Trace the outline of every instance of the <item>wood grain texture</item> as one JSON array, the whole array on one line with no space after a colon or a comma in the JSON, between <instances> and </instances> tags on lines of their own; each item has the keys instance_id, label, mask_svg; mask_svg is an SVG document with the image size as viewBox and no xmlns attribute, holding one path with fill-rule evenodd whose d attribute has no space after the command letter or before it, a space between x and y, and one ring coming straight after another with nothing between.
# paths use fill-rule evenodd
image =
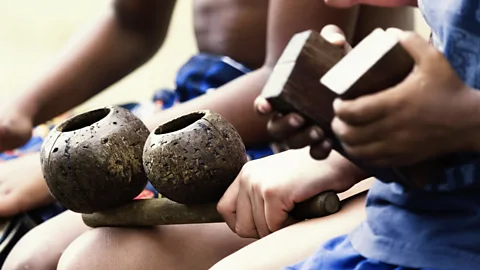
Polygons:
<instances>
[{"instance_id":1,"label":"wood grain texture","mask_svg":"<svg viewBox=\"0 0 480 270\"><path fill-rule=\"evenodd\" d=\"M275 110L283 114L294 112L301 114L309 123L319 125L333 142L334 149L373 176L388 182L401 182L410 186L422 186L426 184L425 180L434 177L441 172L437 168L445 165L442 160L432 160L409 166L394 168L382 168L370 166L362 161L349 157L343 149L340 142L331 129L331 123L334 114L332 104L335 98L353 99L363 95L375 93L389 88L401 82L412 70L414 63L412 58L392 35L386 33L380 29L376 29L351 51L347 53L343 48L334 46L326 41L316 31L308 31L296 34L290 41L276 65L261 95L267 99Z\"/></svg>"},{"instance_id":2,"label":"wood grain texture","mask_svg":"<svg viewBox=\"0 0 480 270\"><path fill-rule=\"evenodd\" d=\"M178 224L213 223L224 221L222 217L217 210L217 203L193 204L181 204L165 198L155 199L135 200L119 207L99 212L87 214L82 214L82 219L87 226L94 227L137 227ZM317 218L333 214L339 211L341 204L338 195L334 192L328 191L315 196L304 202L295 205L295 208L289 213L295 218L299 220Z\"/></svg>"},{"instance_id":3,"label":"wood grain texture","mask_svg":"<svg viewBox=\"0 0 480 270\"><path fill-rule=\"evenodd\" d=\"M333 116L332 102L337 97L334 93L319 83L321 76L334 66L342 57L346 55L346 49L335 46L325 40L316 31L307 31L295 35L288 44L276 65L263 90L261 95L267 99L277 111L284 113L297 112L301 114L310 121L315 123L320 126L326 131L330 131L330 123Z\"/></svg>"}]
</instances>

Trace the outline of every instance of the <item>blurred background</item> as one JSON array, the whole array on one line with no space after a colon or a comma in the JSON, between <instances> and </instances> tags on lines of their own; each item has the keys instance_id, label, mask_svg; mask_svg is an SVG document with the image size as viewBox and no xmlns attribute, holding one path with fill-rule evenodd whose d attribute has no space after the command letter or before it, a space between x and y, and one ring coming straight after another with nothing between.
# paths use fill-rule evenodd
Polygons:
<instances>
[{"instance_id":1,"label":"blurred background","mask_svg":"<svg viewBox=\"0 0 480 270\"><path fill-rule=\"evenodd\" d=\"M0 100L14 92L22 91L46 70L49 65L53 64L60 51L81 35L83 31L87 30L98 17L108 9L111 1L85 0L78 1L66 0L0 0ZM197 50L194 40L192 22L192 1L181 0L177 3L172 25L169 31L165 44L155 58L126 78L113 86L85 104L81 105L79 109L83 110L119 102L125 102L150 99L155 89L166 87L173 87L175 75L179 67Z\"/></svg>"},{"instance_id":2,"label":"blurred background","mask_svg":"<svg viewBox=\"0 0 480 270\"><path fill-rule=\"evenodd\" d=\"M110 5L110 1L86 0L77 1L67 0L0 0L0 100L14 92L22 91L46 70L55 60L60 50L80 36ZM172 25L169 30L166 42L161 50L152 60L129 76L85 104L81 105L78 109L83 110L115 103L144 100L150 98L154 90L165 87L173 87L175 75L179 67L193 54L197 51L194 40L192 22L192 1L184 0L177 2ZM417 11L415 23L417 30L426 36L428 32L423 21Z\"/></svg>"}]
</instances>

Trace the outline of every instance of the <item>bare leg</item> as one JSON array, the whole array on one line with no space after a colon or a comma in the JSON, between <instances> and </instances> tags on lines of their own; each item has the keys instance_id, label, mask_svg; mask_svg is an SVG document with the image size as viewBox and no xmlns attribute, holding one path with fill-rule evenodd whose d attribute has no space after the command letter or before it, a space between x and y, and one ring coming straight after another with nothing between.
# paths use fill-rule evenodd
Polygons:
<instances>
[{"instance_id":1,"label":"bare leg","mask_svg":"<svg viewBox=\"0 0 480 270\"><path fill-rule=\"evenodd\" d=\"M341 211L333 215L322 218L305 221L285 228L247 246L217 263L211 270L266 270L273 269L278 270L298 262L305 259L315 251L324 242L334 237L347 233L365 219L365 193L354 196L346 201Z\"/></svg>"},{"instance_id":2,"label":"bare leg","mask_svg":"<svg viewBox=\"0 0 480 270\"><path fill-rule=\"evenodd\" d=\"M34 153L17 158L16 159L0 163L0 217L5 217L12 216L19 213L41 207L54 202L54 200L50 195L45 181L42 174L40 162L40 158L38 153Z\"/></svg>"},{"instance_id":3,"label":"bare leg","mask_svg":"<svg viewBox=\"0 0 480 270\"><path fill-rule=\"evenodd\" d=\"M273 257L276 261L272 269L301 260L306 257L312 252L325 240L348 231L364 219L364 194L348 201L340 212L332 216L301 223L286 228L252 244L253 239L243 239L232 233L224 223L189 225L175 225L144 229L108 228L100 228L89 231L78 238L69 246L62 256L58 268L71 270L80 269L113 269L117 270L130 269L207 269L227 256L246 246L248 246L217 264L214 269L267 269ZM340 196L344 198L369 188L371 182L367 181Z\"/></svg>"},{"instance_id":4,"label":"bare leg","mask_svg":"<svg viewBox=\"0 0 480 270\"><path fill-rule=\"evenodd\" d=\"M69 244L76 238L84 232L88 230L88 227L84 225L79 214L67 211L41 224L29 232L18 242L9 255L6 260L2 270L17 270L21 269L38 270L44 270L56 269L57 263L62 253Z\"/></svg>"},{"instance_id":5,"label":"bare leg","mask_svg":"<svg viewBox=\"0 0 480 270\"><path fill-rule=\"evenodd\" d=\"M248 239L241 239L230 231L226 224L221 223L213 224L183 225L164 226L146 229L102 228L91 230L75 240L67 249L61 258L58 268L71 270L80 269L113 269L117 270L144 269L207 269L218 261L253 241Z\"/></svg>"}]
</instances>

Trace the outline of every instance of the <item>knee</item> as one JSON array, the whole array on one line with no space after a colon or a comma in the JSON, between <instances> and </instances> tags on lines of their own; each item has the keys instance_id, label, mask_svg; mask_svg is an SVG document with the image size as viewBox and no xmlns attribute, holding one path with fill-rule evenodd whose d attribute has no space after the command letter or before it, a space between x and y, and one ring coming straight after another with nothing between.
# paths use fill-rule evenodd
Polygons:
<instances>
[{"instance_id":1,"label":"knee","mask_svg":"<svg viewBox=\"0 0 480 270\"><path fill-rule=\"evenodd\" d=\"M116 228L97 228L83 234L74 240L66 249L61 256L56 269L60 270L67 269L65 270L84 269L116 269L111 267L115 264L115 260L112 260L110 252L112 252L112 248L118 248L119 246L115 244L116 240L115 236L116 232Z\"/></svg>"},{"instance_id":2,"label":"knee","mask_svg":"<svg viewBox=\"0 0 480 270\"><path fill-rule=\"evenodd\" d=\"M56 269L57 262L60 257L61 253L57 250L49 248L48 239L43 239L42 235L38 235L36 231L32 230L23 237L14 247L9 254L3 265L2 270L21 270L25 269L34 270L49 270Z\"/></svg>"}]
</instances>

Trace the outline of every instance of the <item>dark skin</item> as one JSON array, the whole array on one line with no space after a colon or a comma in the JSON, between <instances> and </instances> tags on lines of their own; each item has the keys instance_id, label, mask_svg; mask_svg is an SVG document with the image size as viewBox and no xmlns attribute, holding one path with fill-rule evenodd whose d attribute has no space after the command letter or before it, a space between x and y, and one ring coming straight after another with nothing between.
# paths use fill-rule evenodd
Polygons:
<instances>
[{"instance_id":1,"label":"dark skin","mask_svg":"<svg viewBox=\"0 0 480 270\"><path fill-rule=\"evenodd\" d=\"M111 12L101 19L94 29L74 48L68 52L34 84L17 98L3 106L6 113L0 114L0 151L16 148L30 139L32 127L42 123L82 103L132 72L150 59L161 47L166 36L175 2L171 0L162 1L136 0L115 0ZM265 54L266 19L268 1L244 0L240 1L226 0L218 1L203 0L195 2L194 17L197 46L203 52L229 56L253 69L261 67ZM259 78L249 82L232 82L212 97L204 98L186 103L170 112L160 114L145 120L150 129L171 118L190 111L207 108L220 113L235 125L247 144L254 144L265 140L268 136L264 127L265 120L256 116L250 105L257 94L248 89L257 89L259 84L269 75L264 70L251 75Z\"/></svg>"},{"instance_id":2,"label":"dark skin","mask_svg":"<svg viewBox=\"0 0 480 270\"><path fill-rule=\"evenodd\" d=\"M332 105L336 114L331 127L349 155L376 166L396 166L409 165L449 153L480 150L478 139L480 123L477 116L480 105L480 94L463 83L443 55L426 41L416 34L392 30L392 34L397 35L404 47L415 60L416 64L412 73L401 83L377 94L368 95L350 101L336 100ZM319 127L314 126L304 127L305 120L299 115L294 113L283 116L274 113L266 100L259 98L255 102L257 111L261 114L272 115L268 125L268 130L276 139L285 142L290 148L299 148L310 146L310 155L316 159L325 159L331 150L331 144ZM400 0L393 1L377 0L324 0L330 5L343 8L359 4L364 4L393 7L407 5L416 6L418 1Z\"/></svg>"},{"instance_id":3,"label":"dark skin","mask_svg":"<svg viewBox=\"0 0 480 270\"><path fill-rule=\"evenodd\" d=\"M168 226L142 230L134 229L106 228L91 230L78 237L87 230L78 217L69 211L42 224L24 237L11 254L8 262L12 269L19 269L18 265L47 265L46 269L57 268L58 257L63 254L57 269L138 269L140 264L144 269L206 269L224 257L252 242L252 239L241 239L223 223L213 224ZM256 122L246 122L246 114L242 114L239 102L240 92L249 96L240 102L245 105L245 111L254 114L251 102L260 92L272 68L293 34L312 28L319 31L327 24L332 23L338 25L351 37L355 27L356 9L338 10L326 7L320 0L297 0L295 1L270 1L271 7L269 14L269 26L267 40L268 55L257 70L221 88L209 95L203 96L188 104L195 104L212 102L212 106L225 110L227 115L232 111L232 117L241 117L240 122L244 121L243 131L252 131ZM316 248L318 239L315 234L307 239L300 237L306 233L302 229L294 233L286 233L296 239L301 239L296 248L310 246L294 255L288 250L289 255L281 256L283 260L276 260L277 265L270 268L262 266L256 269L277 269L284 265L293 263L299 259L301 254L307 256ZM248 266L242 268L241 263L262 263L272 265L264 260L270 260L271 256L259 256L256 251L251 260L236 261L234 266L220 269L255 269ZM263 252L271 252L277 256L279 250L286 252L283 239L268 238L274 241L270 244L271 250L263 248ZM180 105L170 110L161 112L159 117L168 117L176 112L185 111L188 105ZM234 100L235 106L231 103L213 102L215 98L220 96ZM341 220L340 224L353 224L351 220L345 221L344 214L334 216ZM268 117L260 117L261 128L265 129ZM312 231L319 232L327 232L329 238L332 230L318 230L316 226ZM250 1L231 1L233 7ZM361 210L350 213L360 213L363 206L361 201L354 207ZM217 20L211 29L224 28ZM156 123L154 118L149 124L151 128ZM244 24L232 29L245 29ZM247 141L245 133L240 129L243 138ZM312 221L322 223L325 218ZM331 225L325 224L316 224L321 227ZM261 28L259 24L255 24L253 28ZM208 3L223 3L213 0ZM343 227L332 224L333 228ZM313 241L308 245L302 244L309 241ZM59 231L59 227L69 229ZM252 140L261 140L252 136ZM361 217L355 217L353 223ZM364 28L362 33L369 33ZM55 233L55 240L50 236ZM234 118L229 119L235 124ZM216 36L213 32L211 38ZM221 42L217 40L214 45Z\"/></svg>"},{"instance_id":4,"label":"dark skin","mask_svg":"<svg viewBox=\"0 0 480 270\"><path fill-rule=\"evenodd\" d=\"M0 115L0 152L20 146L30 138L33 127L82 103L132 72L150 59L161 47L167 33L175 1L127 0L117 0L112 2L111 10L72 48L64 53L61 58L25 91L11 101L4 101ZM208 109L223 115L239 132L246 146L250 146L272 141L266 129L267 118L259 117L251 106L263 87L278 56L293 33L310 26L293 23L287 17L279 26L285 28L285 35L281 37L272 33L274 40L269 47L270 56L266 59L266 35L268 0L195 0L194 5L194 24L197 46L201 52L228 56L246 65L254 71L227 84L212 93L181 104L142 119L149 129L153 129L160 124L173 118L197 110ZM8 162L1 164L0 169L8 173L0 175L0 199L3 203L0 209L0 216L7 216L53 202L53 200L44 184L38 184L44 181L38 163L38 153L31 157L22 157L12 163ZM310 21L315 21L319 29L328 19L340 25L346 25L339 18L351 11L346 10L329 11L329 15L320 20L315 12L324 4L317 4L304 16ZM349 28L353 26L353 21L345 27Z\"/></svg>"},{"instance_id":5,"label":"dark skin","mask_svg":"<svg viewBox=\"0 0 480 270\"><path fill-rule=\"evenodd\" d=\"M195 25L199 48L205 51L226 54L257 69L209 94L170 109L144 120L149 128L155 127L160 123L178 115L195 110L207 108L220 113L234 125L247 145L270 140L265 128L268 118L259 117L252 107L253 101L261 91L277 59L294 33L312 28L319 31L327 23L339 24L351 37L355 21L350 15L357 10L336 10L328 8L318 0L276 1L270 12L269 32L266 36L266 3L258 0L195 1ZM116 10L101 21L95 31L90 33L77 47L72 49L62 61L27 92L30 103L37 99L39 106L27 112L31 115L40 115L33 121L26 121L30 127L62 112L95 94L147 61L157 50L165 36L165 27L159 27L162 13L164 18L171 16L173 1L154 1L139 1L119 0ZM88 229L70 211L46 222L23 238L9 258L8 266L27 263L46 265L47 269L55 267L59 256L71 241ZM250 242L239 238L223 224L213 224L207 228L215 237L204 240L211 245L211 257L202 252L202 257L190 260L174 259L175 269L197 269L215 262ZM87 249L106 259L105 263L117 265L112 269L134 269L138 266L121 261L113 260L103 253L117 249ZM178 245L192 242L174 240L159 243L156 237L149 237L155 247L166 246L168 251L179 250L182 257L185 249ZM130 241L128 246L140 251L145 239L136 237L137 241ZM178 235L191 239L187 232L189 227L175 226L171 230L178 231ZM59 227L69 228L53 239L47 232ZM139 257L140 261L152 263L151 268L158 268L169 261L145 260ZM93 259L72 262L75 267L100 261ZM201 241L192 243L192 250L198 250L197 244L205 248ZM30 252L39 254L38 259L28 260ZM152 10L157 10L156 19L148 19L148 14L153 14ZM60 107L48 106L64 99L66 103L62 103ZM5 150L9 141L4 137L1 141ZM104 63L100 77L98 63ZM158 29L164 34L156 34L152 29ZM42 254L38 249L36 243L41 243ZM128 4L133 5L130 9L123 8ZM74 217L63 218L66 214ZM157 254L165 253L157 249ZM84 257L74 255L74 259ZM128 15L121 15L123 10ZM82 269L93 269L88 266ZM106 270L110 267L99 267ZM267 49L268 56L264 56Z\"/></svg>"},{"instance_id":6,"label":"dark skin","mask_svg":"<svg viewBox=\"0 0 480 270\"><path fill-rule=\"evenodd\" d=\"M111 9L73 48L63 53L62 57L25 91L11 101L4 101L0 106L0 152L20 146L30 138L33 127L82 103L132 72L151 59L163 45L176 1L126 0L112 1ZM208 109L220 113L236 127L247 146L270 140L265 127L266 119L256 115L251 105L269 74L269 69L263 67L266 51L266 20L268 9L268 0L195 0L194 5L194 28L198 48L202 52L228 56L256 71L225 85L213 93L179 105L141 120L151 129L170 119L195 110ZM38 153L0 164L0 216L9 216L54 202L44 183L40 167Z\"/></svg>"}]
</instances>

